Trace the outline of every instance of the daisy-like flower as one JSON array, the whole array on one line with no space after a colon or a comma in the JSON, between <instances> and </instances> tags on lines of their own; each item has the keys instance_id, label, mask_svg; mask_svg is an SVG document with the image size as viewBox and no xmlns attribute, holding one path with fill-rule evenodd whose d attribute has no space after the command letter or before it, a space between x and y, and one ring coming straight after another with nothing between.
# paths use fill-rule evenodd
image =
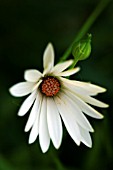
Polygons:
<instances>
[{"instance_id":1,"label":"daisy-like flower","mask_svg":"<svg viewBox=\"0 0 113 170\"><path fill-rule=\"evenodd\" d=\"M81 69L78 67L65 71L73 62L73 60L69 60L58 64L54 66L54 51L53 47L51 43L49 43L44 51L43 60L44 69L43 73L39 72L40 71L34 69L26 70L24 76L25 82L21 82L15 85L10 88L10 92L13 96L18 97L24 96L30 94L25 100L21 106L18 113L19 116L24 116L30 109L30 114L27 123L25 127L25 132L30 131L29 140L29 144L35 141L39 134L39 141L42 152L46 152L48 150L50 143L50 139L51 139L55 148L58 149L61 144L63 132L62 125L62 120L69 134L76 144L80 146L80 142L84 143L86 146L91 147L92 145L92 141L89 133L94 131L91 125L85 115L91 116L91 117L99 119L104 118L99 112L92 108L89 104L99 107L104 108L108 107L108 105L92 97L98 94L106 91L106 89L93 84L74 80L70 80L64 77L72 75L78 72Z\"/></svg>"}]
</instances>

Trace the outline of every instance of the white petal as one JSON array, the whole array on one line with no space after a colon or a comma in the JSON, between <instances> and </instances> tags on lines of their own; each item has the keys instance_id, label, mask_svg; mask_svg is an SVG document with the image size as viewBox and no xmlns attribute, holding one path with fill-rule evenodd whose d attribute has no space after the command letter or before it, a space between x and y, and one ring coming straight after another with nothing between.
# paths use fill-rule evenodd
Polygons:
<instances>
[{"instance_id":1,"label":"white petal","mask_svg":"<svg viewBox=\"0 0 113 170\"><path fill-rule=\"evenodd\" d=\"M68 71L61 72L56 75L58 76L69 76L74 74L78 72L80 69L81 68L77 67L76 68L68 70Z\"/></svg>"},{"instance_id":2,"label":"white petal","mask_svg":"<svg viewBox=\"0 0 113 170\"><path fill-rule=\"evenodd\" d=\"M24 79L29 82L36 82L41 78L42 74L42 72L41 74L38 70L32 69L28 70L26 70L24 74Z\"/></svg>"},{"instance_id":3,"label":"white petal","mask_svg":"<svg viewBox=\"0 0 113 170\"><path fill-rule=\"evenodd\" d=\"M93 97L80 95L80 96L85 102L93 105L98 107L105 108L109 106L109 105L102 102L94 98Z\"/></svg>"},{"instance_id":4,"label":"white petal","mask_svg":"<svg viewBox=\"0 0 113 170\"><path fill-rule=\"evenodd\" d=\"M91 138L90 133L81 127L78 128L80 128L80 132L82 137L81 142L82 142L87 146L91 148L92 146L92 142Z\"/></svg>"},{"instance_id":5,"label":"white petal","mask_svg":"<svg viewBox=\"0 0 113 170\"><path fill-rule=\"evenodd\" d=\"M66 61L62 63L60 63L54 66L51 72L55 74L57 74L61 72L70 66L73 62L73 60L70 60Z\"/></svg>"},{"instance_id":6,"label":"white petal","mask_svg":"<svg viewBox=\"0 0 113 170\"><path fill-rule=\"evenodd\" d=\"M54 64L54 52L53 45L50 43L49 43L46 48L44 52L43 59L44 73L42 74L46 74L53 68Z\"/></svg>"},{"instance_id":7,"label":"white petal","mask_svg":"<svg viewBox=\"0 0 113 170\"><path fill-rule=\"evenodd\" d=\"M75 83L76 85L84 88L85 89L90 89L88 90L97 94L98 93L102 93L106 91L106 89L97 85L96 85L86 82L74 81L74 85Z\"/></svg>"},{"instance_id":8,"label":"white petal","mask_svg":"<svg viewBox=\"0 0 113 170\"><path fill-rule=\"evenodd\" d=\"M37 116L38 116L40 108L39 105L40 107L41 95L38 93L35 101L29 116L27 123L25 127L25 132L29 131L30 129L33 125L35 121Z\"/></svg>"},{"instance_id":9,"label":"white petal","mask_svg":"<svg viewBox=\"0 0 113 170\"><path fill-rule=\"evenodd\" d=\"M61 82L62 80L62 86L63 84L64 88L66 88L71 91L73 91L76 95L79 94L83 94L81 95L85 94L83 95L89 95L92 93L90 92L89 91L89 90L81 88L81 87L68 83L67 84L67 79L65 78L60 77Z\"/></svg>"},{"instance_id":10,"label":"white petal","mask_svg":"<svg viewBox=\"0 0 113 170\"><path fill-rule=\"evenodd\" d=\"M28 96L26 100L25 98L25 100L21 106L18 113L19 116L24 116L28 111L32 105L36 97L36 93L37 94L35 90L32 94L31 92L31 95Z\"/></svg>"},{"instance_id":11,"label":"white petal","mask_svg":"<svg viewBox=\"0 0 113 170\"><path fill-rule=\"evenodd\" d=\"M82 92L83 94L87 93L85 94L92 95L97 95L99 93L105 92L106 90L106 89L96 85L89 83L83 82L72 80L67 79L65 78L61 78L61 80L64 84L65 83L66 86L70 85L74 90L75 88L75 91L81 93Z\"/></svg>"},{"instance_id":12,"label":"white petal","mask_svg":"<svg viewBox=\"0 0 113 170\"><path fill-rule=\"evenodd\" d=\"M50 99L48 96L47 101L47 114L48 130L49 130L50 138L51 138L53 143L55 147L56 148L58 149L61 143L62 137L62 125L60 116L58 110L54 101L52 97Z\"/></svg>"},{"instance_id":13,"label":"white petal","mask_svg":"<svg viewBox=\"0 0 113 170\"><path fill-rule=\"evenodd\" d=\"M29 144L33 143L36 139L38 135L39 131L39 121L41 106L42 102L42 98L40 95L40 98L39 105L36 106L38 106L37 110L36 114L37 113L33 126L30 133L29 140ZM37 100L36 99L36 101L37 101ZM32 123L33 123L33 122L32 121Z\"/></svg>"},{"instance_id":14,"label":"white petal","mask_svg":"<svg viewBox=\"0 0 113 170\"><path fill-rule=\"evenodd\" d=\"M55 99L56 104L60 114L62 118L67 130L71 137L75 142L77 145L80 145L81 136L80 133L79 128L74 118L73 117L72 111L71 113L69 110L70 109L67 109L66 105L60 98L56 96Z\"/></svg>"},{"instance_id":15,"label":"white petal","mask_svg":"<svg viewBox=\"0 0 113 170\"><path fill-rule=\"evenodd\" d=\"M40 80L34 85L33 90L33 91L37 89L38 89L39 85L41 84L42 80Z\"/></svg>"},{"instance_id":16,"label":"white petal","mask_svg":"<svg viewBox=\"0 0 113 170\"><path fill-rule=\"evenodd\" d=\"M37 117L33 126L30 133L29 138L28 144L29 142L29 144L33 143L36 139L38 135L39 131L38 127L39 129L38 125L39 121L38 117Z\"/></svg>"},{"instance_id":17,"label":"white petal","mask_svg":"<svg viewBox=\"0 0 113 170\"><path fill-rule=\"evenodd\" d=\"M68 106L68 108L73 115L73 119L75 119L77 123L85 129L91 132L93 132L94 131L92 127L89 122L85 116L82 112L78 105L70 98L72 97L69 97L63 93L60 93L60 95L62 99L65 103L67 107L66 106L66 110Z\"/></svg>"},{"instance_id":18,"label":"white petal","mask_svg":"<svg viewBox=\"0 0 113 170\"><path fill-rule=\"evenodd\" d=\"M50 138L48 130L47 119L47 100L45 96L43 98L41 110L39 124L39 140L42 151L44 153L48 150L50 143Z\"/></svg>"},{"instance_id":19,"label":"white petal","mask_svg":"<svg viewBox=\"0 0 113 170\"><path fill-rule=\"evenodd\" d=\"M102 102L97 100L98 99L94 99L94 98L89 96L89 95L93 94L92 95L96 94L98 92L95 93L95 90L94 92L90 90L92 89L85 89L75 85L72 85L71 83L72 82L64 78L60 78L64 87L65 88L66 88L80 98L84 101L95 106L102 107L103 108L108 107L108 105ZM70 83L66 83L69 82L70 82Z\"/></svg>"},{"instance_id":20,"label":"white petal","mask_svg":"<svg viewBox=\"0 0 113 170\"><path fill-rule=\"evenodd\" d=\"M71 97L72 100L78 105L82 112L83 112L89 116L93 117L94 118L100 119L103 118L103 115L101 114L97 111L87 104L81 99L73 93L71 91L67 90L65 90L65 93L70 97Z\"/></svg>"},{"instance_id":21,"label":"white petal","mask_svg":"<svg viewBox=\"0 0 113 170\"><path fill-rule=\"evenodd\" d=\"M26 82L21 82L17 84L16 84L9 89L10 93L14 96L17 97L19 97L27 95L32 92L33 86L34 88L34 83Z\"/></svg>"}]
</instances>

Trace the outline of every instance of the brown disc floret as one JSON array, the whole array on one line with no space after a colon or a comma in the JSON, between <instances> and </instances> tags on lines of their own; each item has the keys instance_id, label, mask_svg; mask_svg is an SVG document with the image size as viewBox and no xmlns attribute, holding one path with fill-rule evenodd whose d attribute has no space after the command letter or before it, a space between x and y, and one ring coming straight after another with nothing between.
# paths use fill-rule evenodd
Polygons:
<instances>
[{"instance_id":1,"label":"brown disc floret","mask_svg":"<svg viewBox=\"0 0 113 170\"><path fill-rule=\"evenodd\" d=\"M41 92L47 96L52 97L50 96L54 96L59 92L60 88L60 83L58 79L52 76L46 76L48 77L44 77L42 82L40 86Z\"/></svg>"}]
</instances>

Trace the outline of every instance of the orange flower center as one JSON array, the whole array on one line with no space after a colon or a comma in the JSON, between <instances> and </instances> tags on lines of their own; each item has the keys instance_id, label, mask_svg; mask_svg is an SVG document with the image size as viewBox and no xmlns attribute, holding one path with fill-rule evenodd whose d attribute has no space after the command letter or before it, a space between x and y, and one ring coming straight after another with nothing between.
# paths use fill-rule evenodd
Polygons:
<instances>
[{"instance_id":1,"label":"orange flower center","mask_svg":"<svg viewBox=\"0 0 113 170\"><path fill-rule=\"evenodd\" d=\"M40 86L41 92L47 96L52 97L50 96L54 96L59 92L60 88L60 83L57 78L55 78L51 76L48 76L44 78Z\"/></svg>"}]
</instances>

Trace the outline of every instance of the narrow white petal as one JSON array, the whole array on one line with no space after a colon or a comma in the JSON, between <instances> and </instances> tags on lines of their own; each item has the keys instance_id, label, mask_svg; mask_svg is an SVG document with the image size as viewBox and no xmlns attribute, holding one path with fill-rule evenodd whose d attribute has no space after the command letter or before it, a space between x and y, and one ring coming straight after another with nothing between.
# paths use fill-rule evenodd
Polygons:
<instances>
[{"instance_id":1,"label":"narrow white petal","mask_svg":"<svg viewBox=\"0 0 113 170\"><path fill-rule=\"evenodd\" d=\"M39 125L39 140L42 151L44 153L48 150L50 143L50 138L48 130L47 119L47 100L45 96L44 95L42 103L40 116Z\"/></svg>"},{"instance_id":2,"label":"narrow white petal","mask_svg":"<svg viewBox=\"0 0 113 170\"><path fill-rule=\"evenodd\" d=\"M50 139L51 137L53 143L55 147L55 148L59 148L60 144L61 144L62 136L62 125L60 116L58 110L54 101L52 97L50 99L48 96L47 101L47 116L48 128L50 136Z\"/></svg>"},{"instance_id":3,"label":"narrow white petal","mask_svg":"<svg viewBox=\"0 0 113 170\"><path fill-rule=\"evenodd\" d=\"M17 84L16 84L9 89L10 93L14 96L17 97L19 97L27 95L32 92L33 86L34 88L34 83L26 82L21 82Z\"/></svg>"},{"instance_id":4,"label":"narrow white petal","mask_svg":"<svg viewBox=\"0 0 113 170\"><path fill-rule=\"evenodd\" d=\"M42 97L40 96L39 106L38 104L37 107L38 105L37 113L33 126L30 133L29 140L29 144L33 143L36 139L38 135L39 131L39 120L41 108L42 101ZM36 99L36 101L37 101L37 100ZM33 123L33 122L32 121L32 123Z\"/></svg>"},{"instance_id":5,"label":"narrow white petal","mask_svg":"<svg viewBox=\"0 0 113 170\"><path fill-rule=\"evenodd\" d=\"M78 86L69 83L67 83L67 79L65 78L60 77L60 79L62 81L62 84L64 86L64 88L67 88L68 90L73 91L77 95L77 94L82 94L82 95L84 94L84 95L90 95L91 94L91 92L90 93L88 89L84 89ZM65 80L64 80L65 79ZM63 81L62 81L63 80Z\"/></svg>"},{"instance_id":6,"label":"narrow white petal","mask_svg":"<svg viewBox=\"0 0 113 170\"><path fill-rule=\"evenodd\" d=\"M108 105L92 97L89 96L92 95L96 94L98 92L95 93L95 90L94 92L90 90L92 89L85 89L75 85L70 84L72 83L67 84L69 83L63 83L66 82L64 81L69 82L67 79L61 78L59 78L65 82L62 82L63 86L65 87L63 88L66 88L80 98L87 103L92 104L92 105L104 108L108 107Z\"/></svg>"},{"instance_id":7,"label":"narrow white petal","mask_svg":"<svg viewBox=\"0 0 113 170\"><path fill-rule=\"evenodd\" d=\"M75 142L77 145L80 145L81 136L80 133L79 128L74 118L73 117L72 111L71 113L68 108L67 108L65 103L58 97L56 95L55 100L56 104L60 114L62 118L67 130L71 137Z\"/></svg>"},{"instance_id":8,"label":"narrow white petal","mask_svg":"<svg viewBox=\"0 0 113 170\"><path fill-rule=\"evenodd\" d=\"M87 146L91 148L92 146L92 142L91 138L90 133L81 127L78 128L80 128L80 132L82 137L81 142L82 142Z\"/></svg>"},{"instance_id":9,"label":"narrow white petal","mask_svg":"<svg viewBox=\"0 0 113 170\"><path fill-rule=\"evenodd\" d=\"M89 83L83 82L72 80L67 79L65 78L61 78L61 80L66 86L70 85L74 90L75 88L75 90L77 93L76 89L77 89L79 93L80 91L84 94L87 93L85 94L92 95L98 95L96 94L104 92L107 90L105 88Z\"/></svg>"},{"instance_id":10,"label":"narrow white petal","mask_svg":"<svg viewBox=\"0 0 113 170\"><path fill-rule=\"evenodd\" d=\"M62 99L63 100L70 111L70 113L71 111L73 115L73 119L75 119L77 123L85 129L91 132L93 132L94 131L91 125L85 116L82 112L78 105L70 98L72 97L68 97L66 94L62 93L60 94L62 95L60 95Z\"/></svg>"},{"instance_id":11,"label":"narrow white petal","mask_svg":"<svg viewBox=\"0 0 113 170\"><path fill-rule=\"evenodd\" d=\"M33 125L36 119L36 118L39 113L40 107L39 108L40 104L41 96L38 91L36 99L33 106L31 111L27 122L25 128L25 132L29 131L30 129Z\"/></svg>"},{"instance_id":12,"label":"narrow white petal","mask_svg":"<svg viewBox=\"0 0 113 170\"><path fill-rule=\"evenodd\" d=\"M29 144L33 143L36 139L38 135L39 130L38 127L39 129L38 125L39 121L37 116L35 123L32 128L29 136L29 141L28 142Z\"/></svg>"},{"instance_id":13,"label":"narrow white petal","mask_svg":"<svg viewBox=\"0 0 113 170\"><path fill-rule=\"evenodd\" d=\"M58 76L69 76L74 74L78 72L80 69L81 68L77 67L76 68L68 70L68 71L61 72L56 75Z\"/></svg>"},{"instance_id":14,"label":"narrow white petal","mask_svg":"<svg viewBox=\"0 0 113 170\"><path fill-rule=\"evenodd\" d=\"M33 91L37 89L38 89L39 85L41 84L42 80L40 80L34 85L33 90Z\"/></svg>"},{"instance_id":15,"label":"narrow white petal","mask_svg":"<svg viewBox=\"0 0 113 170\"><path fill-rule=\"evenodd\" d=\"M44 73L42 74L46 74L53 68L54 64L54 52L53 45L50 43L49 43L46 48L44 52L43 59Z\"/></svg>"},{"instance_id":16,"label":"narrow white petal","mask_svg":"<svg viewBox=\"0 0 113 170\"><path fill-rule=\"evenodd\" d=\"M28 70L26 70L24 74L24 79L29 82L36 82L41 78L42 74L42 72L41 74L38 70L32 69Z\"/></svg>"},{"instance_id":17,"label":"narrow white petal","mask_svg":"<svg viewBox=\"0 0 113 170\"><path fill-rule=\"evenodd\" d=\"M106 91L106 89L97 85L92 84L88 82L86 82L74 81L74 83L78 86L85 88L83 89L88 89L92 92L98 93L102 93Z\"/></svg>"},{"instance_id":18,"label":"narrow white petal","mask_svg":"<svg viewBox=\"0 0 113 170\"><path fill-rule=\"evenodd\" d=\"M83 99L85 102L98 107L105 108L109 106L109 105L102 102L92 97L88 96L80 95L81 99Z\"/></svg>"},{"instance_id":19,"label":"narrow white petal","mask_svg":"<svg viewBox=\"0 0 113 170\"><path fill-rule=\"evenodd\" d=\"M32 105L36 97L36 93L37 94L35 90L32 94L31 92L31 95L28 96L26 100L25 98L25 100L21 106L18 113L19 116L24 116L28 111Z\"/></svg>"},{"instance_id":20,"label":"narrow white petal","mask_svg":"<svg viewBox=\"0 0 113 170\"><path fill-rule=\"evenodd\" d=\"M94 117L92 118L102 119L103 117L104 116L97 111L87 104L81 99L73 93L71 91L67 90L65 90L65 93L70 97L71 97L74 102L78 105L82 112L83 112L89 116Z\"/></svg>"},{"instance_id":21,"label":"narrow white petal","mask_svg":"<svg viewBox=\"0 0 113 170\"><path fill-rule=\"evenodd\" d=\"M57 74L61 72L70 66L73 62L73 60L70 60L66 61L62 63L60 63L54 66L51 72L55 74Z\"/></svg>"}]
</instances>

